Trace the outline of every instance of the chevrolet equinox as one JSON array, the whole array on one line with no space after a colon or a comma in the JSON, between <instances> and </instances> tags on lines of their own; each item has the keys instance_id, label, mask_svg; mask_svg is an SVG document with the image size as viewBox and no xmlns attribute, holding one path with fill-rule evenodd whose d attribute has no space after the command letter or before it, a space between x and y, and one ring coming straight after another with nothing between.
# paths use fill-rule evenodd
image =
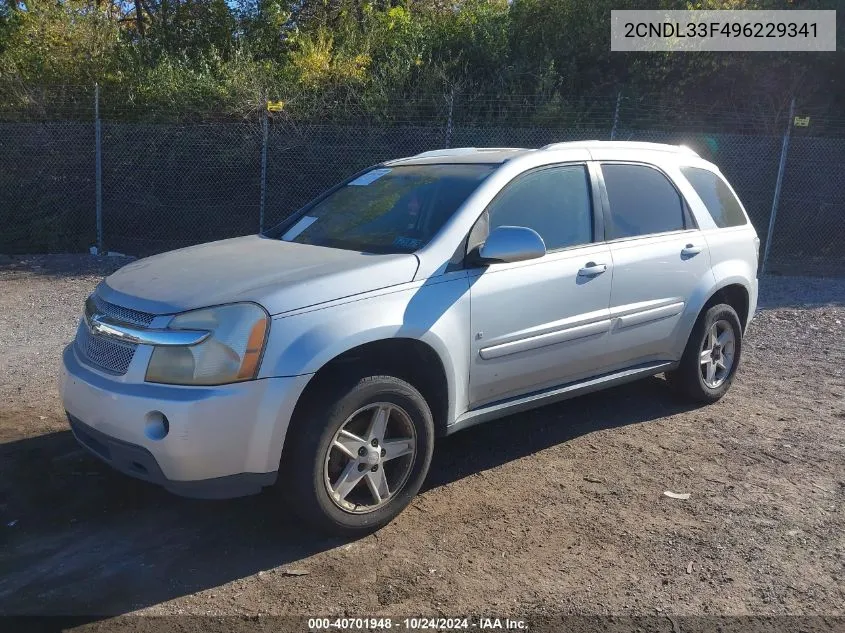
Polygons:
<instances>
[{"instance_id":1,"label":"chevrolet equinox","mask_svg":"<svg viewBox=\"0 0 845 633\"><path fill-rule=\"evenodd\" d=\"M715 402L728 391L740 361L743 334L756 309L759 240L739 199L718 168L686 147L640 143L591 141L553 144L538 150L465 148L434 151L379 164L330 189L282 223L264 233L185 248L133 262L103 280L86 302L75 341L63 351L62 397L74 435L85 448L120 471L186 496L218 498L251 494L273 484L298 514L325 531L352 534L380 528L404 509L419 490L430 466L435 437L551 402L661 373L682 396L701 402Z\"/></svg>"}]
</instances>

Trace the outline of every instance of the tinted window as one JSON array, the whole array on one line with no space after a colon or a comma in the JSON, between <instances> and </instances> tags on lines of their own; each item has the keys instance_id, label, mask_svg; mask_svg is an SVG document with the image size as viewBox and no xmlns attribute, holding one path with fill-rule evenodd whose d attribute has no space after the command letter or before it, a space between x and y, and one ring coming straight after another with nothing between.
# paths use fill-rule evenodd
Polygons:
<instances>
[{"instance_id":1,"label":"tinted window","mask_svg":"<svg viewBox=\"0 0 845 633\"><path fill-rule=\"evenodd\" d=\"M745 225L747 221L738 200L721 177L714 173L704 169L689 167L684 167L680 169L704 203L717 226L721 228Z\"/></svg>"},{"instance_id":2,"label":"tinted window","mask_svg":"<svg viewBox=\"0 0 845 633\"><path fill-rule=\"evenodd\" d=\"M507 186L488 207L490 230L500 226L521 226L533 229L542 237L548 250L552 250L592 242L592 220L588 178L585 166L562 166L538 170L520 176Z\"/></svg>"},{"instance_id":3,"label":"tinted window","mask_svg":"<svg viewBox=\"0 0 845 633\"><path fill-rule=\"evenodd\" d=\"M269 236L292 242L375 253L409 253L417 250L429 242L462 203L498 165L478 164L435 164L377 168L364 173L307 209L302 216L283 223L267 232Z\"/></svg>"},{"instance_id":4,"label":"tinted window","mask_svg":"<svg viewBox=\"0 0 845 633\"><path fill-rule=\"evenodd\" d=\"M610 206L610 224L607 228L608 239L613 239L679 230L684 229L684 207L682 199L674 187L662 173L652 168L640 165L604 164L602 169Z\"/></svg>"}]
</instances>

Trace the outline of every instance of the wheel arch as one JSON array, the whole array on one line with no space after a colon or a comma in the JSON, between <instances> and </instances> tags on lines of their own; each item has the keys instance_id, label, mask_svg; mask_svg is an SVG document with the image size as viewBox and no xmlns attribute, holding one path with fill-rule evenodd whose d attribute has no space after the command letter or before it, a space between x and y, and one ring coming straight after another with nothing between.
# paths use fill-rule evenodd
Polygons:
<instances>
[{"instance_id":1,"label":"wheel arch","mask_svg":"<svg viewBox=\"0 0 845 633\"><path fill-rule=\"evenodd\" d=\"M689 299L684 315L676 331L675 338L672 344L676 359L680 359L696 324L706 310L718 303L726 303L735 309L738 315L744 331L756 307L756 283L741 275L703 276Z\"/></svg>"},{"instance_id":2,"label":"wheel arch","mask_svg":"<svg viewBox=\"0 0 845 633\"><path fill-rule=\"evenodd\" d=\"M711 307L715 305L723 303L732 307L736 312L744 331L748 324L751 306L751 292L744 280L736 279L726 279L723 283L713 290L708 298L702 306L699 312L699 316Z\"/></svg>"},{"instance_id":3,"label":"wheel arch","mask_svg":"<svg viewBox=\"0 0 845 633\"><path fill-rule=\"evenodd\" d=\"M708 294L707 300L702 306L706 305L709 309L715 296L734 307L740 319L740 323L745 331L756 310L757 298L757 277L756 262L746 258L736 257L716 263L713 267L713 273L715 284Z\"/></svg>"},{"instance_id":4,"label":"wheel arch","mask_svg":"<svg viewBox=\"0 0 845 633\"><path fill-rule=\"evenodd\" d=\"M430 407L437 433L443 434L451 418L452 404L454 400L454 387L447 368L452 366L431 343L417 338L397 337L377 338L350 346L334 355L323 363L311 377L295 405L292 419L296 418L298 411L319 395L324 388L346 375L390 375L404 380L419 390Z\"/></svg>"}]
</instances>

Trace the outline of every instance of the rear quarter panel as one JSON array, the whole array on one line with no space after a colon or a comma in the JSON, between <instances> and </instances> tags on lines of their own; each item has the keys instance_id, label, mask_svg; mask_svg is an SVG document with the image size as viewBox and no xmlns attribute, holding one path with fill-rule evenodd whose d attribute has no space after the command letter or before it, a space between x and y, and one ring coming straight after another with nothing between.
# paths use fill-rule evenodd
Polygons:
<instances>
[{"instance_id":1,"label":"rear quarter panel","mask_svg":"<svg viewBox=\"0 0 845 633\"><path fill-rule=\"evenodd\" d=\"M705 232L711 255L712 266L716 284L714 291L732 284L739 284L745 287L749 294L749 312L744 327L748 325L756 312L757 294L758 243L756 242L757 234L750 223L744 226L720 229L713 229Z\"/></svg>"},{"instance_id":2,"label":"rear quarter panel","mask_svg":"<svg viewBox=\"0 0 845 633\"><path fill-rule=\"evenodd\" d=\"M695 296L690 298L689 311L691 319L687 321L689 329L693 327L698 314L710 297L720 289L733 284L739 284L747 289L749 296L749 313L744 328L749 323L756 309L757 297L758 242L756 232L740 199L740 205L746 218L747 224L740 227L718 228L702 200L681 171L681 167L686 166L701 168L718 174L736 196L731 184L714 164L695 156L683 155L675 158L671 165L668 161L664 166L684 196L708 245L714 281L712 287L708 288L702 286L696 289Z\"/></svg>"},{"instance_id":3,"label":"rear quarter panel","mask_svg":"<svg viewBox=\"0 0 845 633\"><path fill-rule=\"evenodd\" d=\"M720 289L733 284L739 284L747 289L749 297L749 308L748 317L743 325L746 328L755 313L757 300L757 278L759 243L757 234L742 203L729 181L714 164L697 157L686 157L669 169L673 178L686 199L708 245L715 285L700 295L704 298L697 307L698 312L710 297ZM718 228L701 198L684 176L680 167L691 166L714 172L720 176L739 202L747 223L739 227Z\"/></svg>"}]
</instances>

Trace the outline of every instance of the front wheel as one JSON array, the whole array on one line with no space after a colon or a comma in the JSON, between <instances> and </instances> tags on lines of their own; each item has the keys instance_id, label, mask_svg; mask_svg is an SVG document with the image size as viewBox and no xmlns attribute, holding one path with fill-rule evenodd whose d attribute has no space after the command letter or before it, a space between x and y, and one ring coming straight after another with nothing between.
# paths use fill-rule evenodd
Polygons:
<instances>
[{"instance_id":1,"label":"front wheel","mask_svg":"<svg viewBox=\"0 0 845 633\"><path fill-rule=\"evenodd\" d=\"M719 304L710 308L700 316L692 331L678 368L666 374L667 381L681 394L695 401L707 403L715 402L725 395L731 384L739 364L742 346L742 328L735 310L727 304Z\"/></svg>"},{"instance_id":2,"label":"front wheel","mask_svg":"<svg viewBox=\"0 0 845 633\"><path fill-rule=\"evenodd\" d=\"M293 423L290 447L286 447L284 459L290 461L280 470L289 474L280 481L281 486L289 487L296 511L317 528L334 534L353 535L376 530L395 518L410 502L420 489L430 465L434 442L434 426L430 409L421 394L409 383L391 376L371 376L355 381L340 381L341 386L330 389L320 388L319 398L315 398L299 412Z\"/></svg>"}]
</instances>

